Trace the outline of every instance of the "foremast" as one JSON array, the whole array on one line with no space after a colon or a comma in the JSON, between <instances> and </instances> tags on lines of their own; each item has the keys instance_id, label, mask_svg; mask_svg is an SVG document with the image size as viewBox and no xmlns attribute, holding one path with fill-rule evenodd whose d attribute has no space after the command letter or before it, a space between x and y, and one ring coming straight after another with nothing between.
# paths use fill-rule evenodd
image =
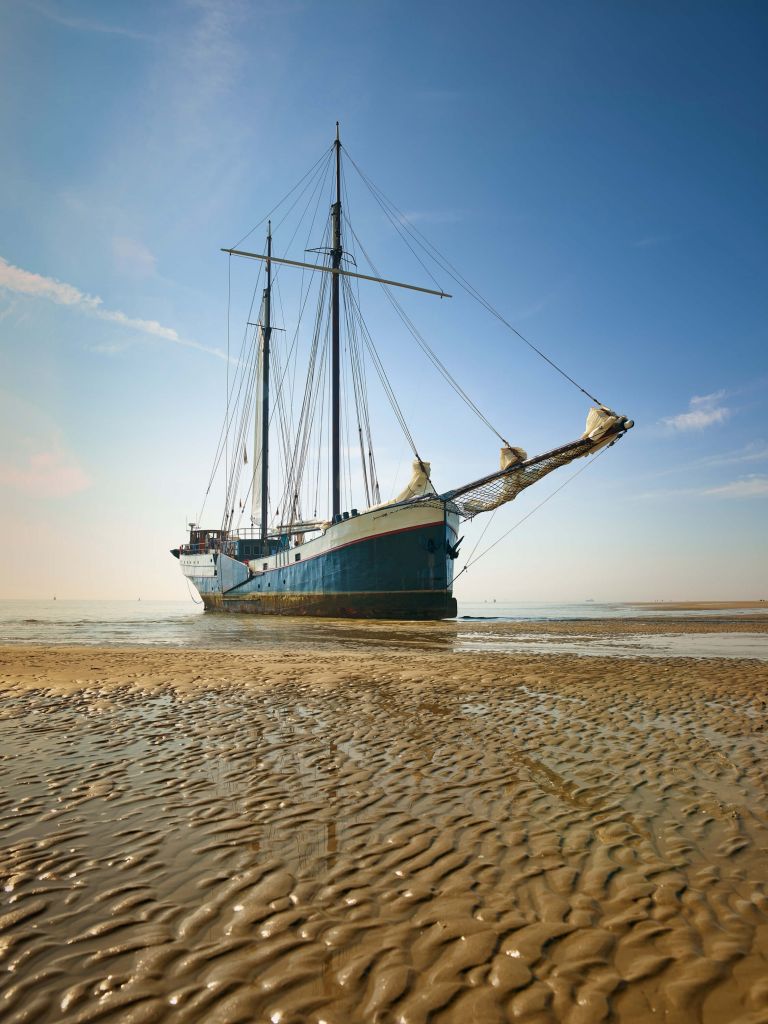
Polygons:
<instances>
[{"instance_id":1,"label":"foremast","mask_svg":"<svg viewBox=\"0 0 768 1024\"><path fill-rule=\"evenodd\" d=\"M266 263L266 285L263 293L261 322L258 326L259 342L258 372L256 386L256 407L254 425L254 465L252 487L252 519L258 521L263 554L268 552L269 449L270 391L269 387L270 373L271 307L272 236L270 221L268 227Z\"/></svg>"},{"instance_id":2,"label":"foremast","mask_svg":"<svg viewBox=\"0 0 768 1024\"><path fill-rule=\"evenodd\" d=\"M341 444L340 409L341 405L340 382L341 371L340 344L340 270L343 254L341 235L341 149L339 125L337 120L335 143L335 201L331 208L331 247L330 251L332 275L331 288L331 469L332 513L334 520L341 512ZM254 465L253 483L252 518L258 518L262 548L267 554L268 520L269 423L270 410L269 375L271 324L271 295L272 237L270 220L268 229L266 261L266 286L263 293L262 322L259 326L260 341L254 447L259 456Z\"/></svg>"}]
</instances>

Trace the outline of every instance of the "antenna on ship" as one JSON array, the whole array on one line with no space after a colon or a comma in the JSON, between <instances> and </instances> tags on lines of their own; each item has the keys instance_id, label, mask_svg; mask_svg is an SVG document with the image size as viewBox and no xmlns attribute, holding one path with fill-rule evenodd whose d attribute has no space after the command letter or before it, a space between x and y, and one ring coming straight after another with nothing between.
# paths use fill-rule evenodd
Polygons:
<instances>
[{"instance_id":1,"label":"antenna on ship","mask_svg":"<svg viewBox=\"0 0 768 1024\"><path fill-rule=\"evenodd\" d=\"M339 273L332 273L332 356L331 393L332 415L332 515L334 520L341 513L340 490L340 324ZM343 253L341 239L341 197L340 162L341 146L338 120L336 124L335 155L336 185L336 200L331 209L332 238L331 259L332 271L339 271Z\"/></svg>"}]
</instances>

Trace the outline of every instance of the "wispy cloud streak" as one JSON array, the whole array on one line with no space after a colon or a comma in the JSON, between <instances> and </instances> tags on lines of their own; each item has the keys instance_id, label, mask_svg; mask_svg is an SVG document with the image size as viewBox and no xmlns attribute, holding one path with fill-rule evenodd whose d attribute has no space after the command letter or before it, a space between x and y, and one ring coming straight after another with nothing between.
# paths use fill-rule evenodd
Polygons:
<instances>
[{"instance_id":1,"label":"wispy cloud streak","mask_svg":"<svg viewBox=\"0 0 768 1024\"><path fill-rule=\"evenodd\" d=\"M29 3L28 6L37 13L51 21L73 30L116 35L138 40L145 40L151 37L137 31L120 26L85 18L74 17L53 9L46 5L39 3Z\"/></svg>"},{"instance_id":2,"label":"wispy cloud streak","mask_svg":"<svg viewBox=\"0 0 768 1024\"><path fill-rule=\"evenodd\" d=\"M660 234L654 235L646 236L632 242L631 245L636 248L648 248L658 246L674 240L679 236L673 234Z\"/></svg>"},{"instance_id":3,"label":"wispy cloud streak","mask_svg":"<svg viewBox=\"0 0 768 1024\"><path fill-rule=\"evenodd\" d=\"M0 453L0 491L15 492L37 498L65 498L92 487L92 480L77 455L66 442L61 430L50 418L45 409L38 407L10 391L0 390L0 434L5 442Z\"/></svg>"},{"instance_id":4,"label":"wispy cloud streak","mask_svg":"<svg viewBox=\"0 0 768 1024\"><path fill-rule=\"evenodd\" d=\"M768 444L764 441L755 441L746 445L741 449L720 454L715 454L696 460L695 465L700 466L716 466L768 461Z\"/></svg>"},{"instance_id":5,"label":"wispy cloud streak","mask_svg":"<svg viewBox=\"0 0 768 1024\"><path fill-rule=\"evenodd\" d=\"M705 496L731 498L768 497L768 476L753 474L717 487L705 490L701 493Z\"/></svg>"},{"instance_id":6,"label":"wispy cloud streak","mask_svg":"<svg viewBox=\"0 0 768 1024\"><path fill-rule=\"evenodd\" d=\"M24 455L17 454L15 460L0 460L0 487L5 487L38 497L66 497L91 487L91 480L72 454L62 450L55 445L46 450L30 452Z\"/></svg>"},{"instance_id":7,"label":"wispy cloud streak","mask_svg":"<svg viewBox=\"0 0 768 1024\"><path fill-rule=\"evenodd\" d=\"M156 257L146 245L134 239L123 236L115 236L112 240L112 251L116 266L123 273L137 277L148 277L154 275L157 262Z\"/></svg>"},{"instance_id":8,"label":"wispy cloud streak","mask_svg":"<svg viewBox=\"0 0 768 1024\"><path fill-rule=\"evenodd\" d=\"M121 311L104 308L101 298L83 292L73 285L17 267L0 257L0 287L10 292L43 299L93 315L101 319L180 346L198 350L225 360L227 356L223 351L205 346L195 341L183 338L175 329L164 325L155 320L131 317Z\"/></svg>"},{"instance_id":9,"label":"wispy cloud streak","mask_svg":"<svg viewBox=\"0 0 768 1024\"><path fill-rule=\"evenodd\" d=\"M680 432L701 430L711 425L724 422L730 415L730 409L720 403L725 396L725 391L721 390L704 396L693 396L689 402L689 411L662 419L662 423L667 427Z\"/></svg>"},{"instance_id":10,"label":"wispy cloud streak","mask_svg":"<svg viewBox=\"0 0 768 1024\"><path fill-rule=\"evenodd\" d=\"M429 224L450 224L459 222L463 220L465 216L464 211L458 209L413 210L404 212L398 219L403 225L420 223Z\"/></svg>"},{"instance_id":11,"label":"wispy cloud streak","mask_svg":"<svg viewBox=\"0 0 768 1024\"><path fill-rule=\"evenodd\" d=\"M702 498L746 499L768 497L768 476L761 474L750 474L717 486L711 487L702 486L696 487L664 489L644 492L635 496L638 500L666 500L677 497Z\"/></svg>"}]
</instances>

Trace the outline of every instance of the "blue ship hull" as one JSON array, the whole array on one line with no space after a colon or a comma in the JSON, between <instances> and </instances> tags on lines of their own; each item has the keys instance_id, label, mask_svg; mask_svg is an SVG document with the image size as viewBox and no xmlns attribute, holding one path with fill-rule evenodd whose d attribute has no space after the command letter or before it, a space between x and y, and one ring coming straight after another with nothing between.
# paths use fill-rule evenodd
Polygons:
<instances>
[{"instance_id":1,"label":"blue ship hull","mask_svg":"<svg viewBox=\"0 0 768 1024\"><path fill-rule=\"evenodd\" d=\"M257 614L400 619L442 619L456 616L456 602L452 595L453 563L456 553L456 517L446 513L444 506L432 507L430 512L418 510L418 518L432 520L413 524L414 510L402 507L359 516L358 524L341 523L327 531L329 550L318 550L317 541L293 547L260 564L258 558L245 563L220 553L212 554L210 575L200 576L185 568L186 575L199 591L207 610Z\"/></svg>"}]
</instances>

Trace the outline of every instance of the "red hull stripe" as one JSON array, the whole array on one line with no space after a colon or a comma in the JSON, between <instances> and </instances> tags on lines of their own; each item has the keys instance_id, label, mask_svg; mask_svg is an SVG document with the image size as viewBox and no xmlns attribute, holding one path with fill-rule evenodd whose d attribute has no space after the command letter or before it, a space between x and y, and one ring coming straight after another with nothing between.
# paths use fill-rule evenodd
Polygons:
<instances>
[{"instance_id":1,"label":"red hull stripe","mask_svg":"<svg viewBox=\"0 0 768 1024\"><path fill-rule=\"evenodd\" d=\"M344 543L306 558L302 557L300 561L304 563L314 559L328 555L349 547L368 541L431 527L444 525L443 519L432 522L423 523L386 532L374 534ZM283 566L279 566L265 570L257 570L255 575L265 575L269 572L283 571L296 563L290 562ZM289 549L292 553L297 549ZM260 559L251 559L252 562Z\"/></svg>"}]
</instances>

